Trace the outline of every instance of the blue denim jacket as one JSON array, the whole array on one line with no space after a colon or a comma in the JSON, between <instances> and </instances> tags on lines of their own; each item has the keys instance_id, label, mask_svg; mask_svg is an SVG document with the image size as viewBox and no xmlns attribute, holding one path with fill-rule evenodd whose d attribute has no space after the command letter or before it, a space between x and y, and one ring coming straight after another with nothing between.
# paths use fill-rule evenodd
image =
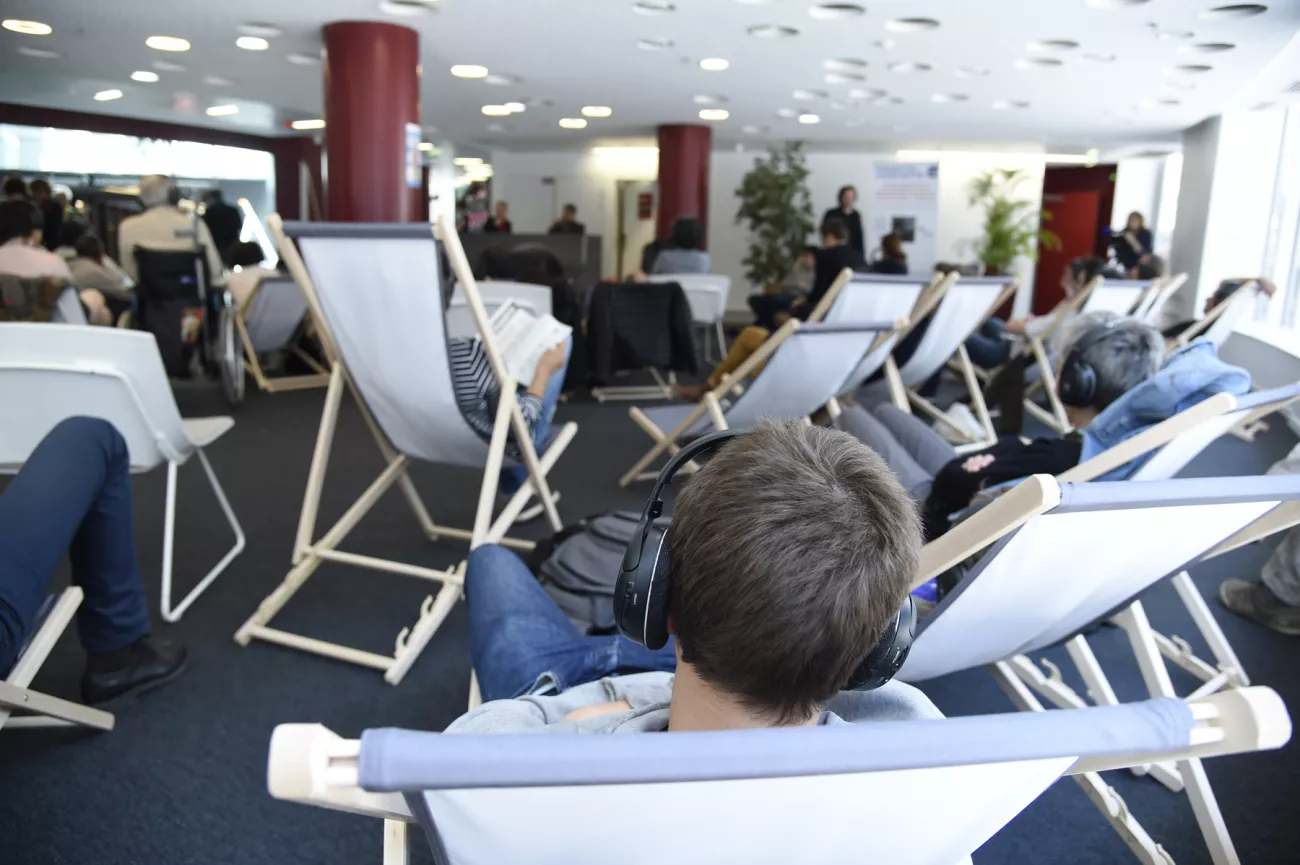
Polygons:
<instances>
[{"instance_id":1,"label":"blue denim jacket","mask_svg":"<svg viewBox=\"0 0 1300 865\"><path fill-rule=\"evenodd\" d=\"M1225 363L1218 358L1215 345L1207 340L1198 339L1170 354L1157 374L1129 391L1109 406L1081 432L1083 442L1081 463L1218 393L1245 394L1250 390L1251 376L1246 370ZM1127 479L1150 458L1148 454L1113 470L1097 479L1110 481Z\"/></svg>"}]
</instances>

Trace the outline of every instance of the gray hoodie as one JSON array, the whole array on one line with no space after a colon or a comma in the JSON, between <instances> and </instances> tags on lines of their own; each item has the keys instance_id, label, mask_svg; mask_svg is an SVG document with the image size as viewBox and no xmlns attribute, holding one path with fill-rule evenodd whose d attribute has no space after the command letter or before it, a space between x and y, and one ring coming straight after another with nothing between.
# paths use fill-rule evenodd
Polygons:
<instances>
[{"instance_id":1,"label":"gray hoodie","mask_svg":"<svg viewBox=\"0 0 1300 865\"><path fill-rule=\"evenodd\" d=\"M559 695L540 696L528 695L513 699L489 702L455 720L444 732L449 734L546 733L625 733L660 732L667 729L674 674L657 671L604 679L572 688ZM944 717L923 693L911 686L900 682L891 682L878 689L868 692L841 692L822 715L821 724L855 723L864 721L930 719ZM562 721L565 715L584 706L614 702L625 699L631 707L630 711L596 716L579 721Z\"/></svg>"}]
</instances>

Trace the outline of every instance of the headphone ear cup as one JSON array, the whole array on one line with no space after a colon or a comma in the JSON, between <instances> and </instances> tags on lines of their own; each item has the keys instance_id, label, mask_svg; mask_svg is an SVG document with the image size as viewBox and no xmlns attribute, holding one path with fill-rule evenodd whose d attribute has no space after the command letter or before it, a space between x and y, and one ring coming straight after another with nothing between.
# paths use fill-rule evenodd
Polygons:
<instances>
[{"instance_id":1,"label":"headphone ear cup","mask_svg":"<svg viewBox=\"0 0 1300 865\"><path fill-rule=\"evenodd\" d=\"M915 636L916 614L913 596L909 594L876 646L855 670L850 679L844 686L844 690L867 691L877 689L892 679L902 667L908 656Z\"/></svg>"},{"instance_id":2,"label":"headphone ear cup","mask_svg":"<svg viewBox=\"0 0 1300 865\"><path fill-rule=\"evenodd\" d=\"M1092 367L1080 359L1078 352L1074 350L1068 357L1062 368L1058 385L1058 393L1063 403L1076 408L1086 407L1092 404L1096 389L1096 374Z\"/></svg>"},{"instance_id":3,"label":"headphone ear cup","mask_svg":"<svg viewBox=\"0 0 1300 865\"><path fill-rule=\"evenodd\" d=\"M667 643L669 606L671 597L671 528L661 530L655 528L655 533L662 531L663 539L654 555L654 568L652 577L647 588L646 611L644 622L644 645L651 650L661 649Z\"/></svg>"}]
</instances>

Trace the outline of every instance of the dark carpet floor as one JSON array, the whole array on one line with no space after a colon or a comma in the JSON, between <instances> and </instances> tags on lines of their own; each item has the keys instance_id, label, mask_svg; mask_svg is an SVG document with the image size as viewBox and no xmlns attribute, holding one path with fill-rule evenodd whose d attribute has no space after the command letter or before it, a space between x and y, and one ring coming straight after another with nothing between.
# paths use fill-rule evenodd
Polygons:
<instances>
[{"instance_id":1,"label":"dark carpet floor","mask_svg":"<svg viewBox=\"0 0 1300 865\"><path fill-rule=\"evenodd\" d=\"M348 738L377 725L440 730L465 707L469 667L463 607L456 607L400 687L388 686L377 672L262 643L240 648L231 635L286 572L324 392L269 395L253 392L237 413L237 427L210 449L211 460L248 535L247 549L177 625L156 624L155 632L184 642L192 652L188 672L168 687L115 707L117 729L107 734L44 730L0 730L0 861L7 863L117 863L282 865L375 862L380 859L380 822L274 801L265 790L267 744L275 724L318 721ZM405 577L326 565L274 622L281 627L387 654L399 629L413 623L430 586ZM1292 810L1300 789L1300 752L1293 746L1278 752L1210 761L1208 771L1244 863L1294 862L1300 849L1300 824ZM978 864L1039 862L1104 863L1132 861L1126 849L1072 780L1060 781L974 856ZM615 479L647 445L647 438L627 419L624 404L562 406L560 417L580 423L579 436L553 472L566 521L615 507L640 508L645 489L619 490ZM176 558L178 598L229 546L226 526L196 464L182 468ZM392 491L353 533L345 549L434 566L452 565L466 555L464 543L424 541L401 495ZM1209 862L1187 799L1143 778L1113 772L1107 777L1150 832L1183 865ZM346 401L326 486L320 531L350 504L382 467L359 413ZM1290 705L1300 705L1296 643L1225 613L1211 602L1254 681L1276 688ZM1214 444L1187 472L1202 476L1261 473L1295 443L1280 423L1252 446L1229 437ZM479 483L475 472L417 466L412 473L436 520L468 528ZM136 479L137 537L156 623L164 478L161 470ZM928 683L924 689L949 715L1004 712L1013 708L986 673L976 670ZM1105 628L1090 641L1123 700L1144 696L1135 666L1119 631ZM67 633L34 683L46 692L75 698L82 659L74 634ZM1226 576L1254 576L1273 546L1272 542L1234 552L1192 574L1207 597ZM1143 598L1155 627L1192 638L1191 623L1170 587L1161 584ZM207 392L180 393L183 414L222 413L221 405ZM534 538L544 531L540 520L518 534ZM1186 692L1193 683L1174 669L1175 683ZM1062 649L1045 653L1069 671ZM920 802L938 822L945 809Z\"/></svg>"}]
</instances>

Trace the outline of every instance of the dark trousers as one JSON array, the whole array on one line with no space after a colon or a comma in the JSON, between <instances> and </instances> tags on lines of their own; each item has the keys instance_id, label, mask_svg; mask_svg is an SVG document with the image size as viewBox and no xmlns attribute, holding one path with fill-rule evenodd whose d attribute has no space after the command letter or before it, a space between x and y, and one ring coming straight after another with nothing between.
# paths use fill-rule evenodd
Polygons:
<instances>
[{"instance_id":1,"label":"dark trousers","mask_svg":"<svg viewBox=\"0 0 1300 865\"><path fill-rule=\"evenodd\" d=\"M66 551L71 559L73 584L82 588L85 597L78 613L78 630L81 643L88 652L106 652L125 647L149 632L149 619L135 547L132 498L127 444L110 422L78 416L61 422L44 438L0 497L0 674L10 668L33 628L57 566Z\"/></svg>"},{"instance_id":2,"label":"dark trousers","mask_svg":"<svg viewBox=\"0 0 1300 865\"><path fill-rule=\"evenodd\" d=\"M989 380L983 391L986 403L990 409L998 407L1001 416L994 422L998 435L1020 435L1023 427L1024 415L1025 375L1030 365L1034 363L1034 357L1027 353L1009 361Z\"/></svg>"}]
</instances>

